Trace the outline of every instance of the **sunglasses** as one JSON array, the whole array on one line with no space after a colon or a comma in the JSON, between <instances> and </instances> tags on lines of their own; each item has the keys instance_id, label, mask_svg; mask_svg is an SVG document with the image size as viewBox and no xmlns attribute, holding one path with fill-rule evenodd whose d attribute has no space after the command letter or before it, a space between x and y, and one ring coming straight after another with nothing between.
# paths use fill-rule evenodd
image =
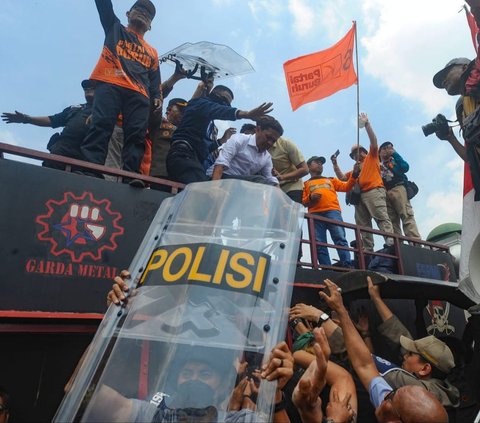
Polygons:
<instances>
[{"instance_id":1,"label":"sunglasses","mask_svg":"<svg viewBox=\"0 0 480 423\"><path fill-rule=\"evenodd\" d=\"M388 401L391 403L391 407L393 411L397 418L401 420L401 418L400 414L393 404L393 399L398 389L395 389L391 391L384 397L384 401Z\"/></svg>"}]
</instances>

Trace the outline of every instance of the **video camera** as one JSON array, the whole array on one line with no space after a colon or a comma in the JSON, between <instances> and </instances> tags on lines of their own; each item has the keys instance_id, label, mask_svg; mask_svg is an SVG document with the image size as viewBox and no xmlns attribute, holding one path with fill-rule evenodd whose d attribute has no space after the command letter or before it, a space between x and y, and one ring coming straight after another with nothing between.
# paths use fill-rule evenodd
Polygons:
<instances>
[{"instance_id":1,"label":"video camera","mask_svg":"<svg viewBox=\"0 0 480 423\"><path fill-rule=\"evenodd\" d=\"M438 114L432 121L432 122L422 126L422 130L425 136L428 136L434 133L441 137L443 136L447 136L450 130L448 123L448 121L444 115Z\"/></svg>"}]
</instances>

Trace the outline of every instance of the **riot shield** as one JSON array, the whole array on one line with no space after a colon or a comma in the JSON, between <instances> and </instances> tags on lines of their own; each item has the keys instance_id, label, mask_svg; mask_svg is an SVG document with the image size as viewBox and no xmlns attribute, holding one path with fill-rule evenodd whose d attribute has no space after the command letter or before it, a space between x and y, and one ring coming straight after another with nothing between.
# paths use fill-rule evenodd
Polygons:
<instances>
[{"instance_id":1,"label":"riot shield","mask_svg":"<svg viewBox=\"0 0 480 423\"><path fill-rule=\"evenodd\" d=\"M89 421L188 421L195 422L252 421L271 422L276 383L260 380L257 372L273 347L284 339L296 265L303 209L276 187L235 180L189 184L183 192L163 202L129 269L133 277L130 297L125 307L111 306L101 324L70 390L65 397L55 417L56 422ZM246 377L249 382L249 406L245 407L237 397L242 395L239 385Z\"/></svg>"},{"instance_id":2,"label":"riot shield","mask_svg":"<svg viewBox=\"0 0 480 423\"><path fill-rule=\"evenodd\" d=\"M188 78L202 80L206 80L207 76L212 76L218 79L246 74L254 71L253 67L247 59L239 54L230 47L205 41L193 43L185 43L162 55L160 59L161 62L173 62L182 66L185 71Z\"/></svg>"}]
</instances>

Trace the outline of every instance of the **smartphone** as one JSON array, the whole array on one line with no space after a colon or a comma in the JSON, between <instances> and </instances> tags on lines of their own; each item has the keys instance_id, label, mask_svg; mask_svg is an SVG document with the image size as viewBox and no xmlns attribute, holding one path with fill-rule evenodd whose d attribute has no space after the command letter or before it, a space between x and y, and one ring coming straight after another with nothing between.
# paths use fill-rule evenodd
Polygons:
<instances>
[{"instance_id":1,"label":"smartphone","mask_svg":"<svg viewBox=\"0 0 480 423\"><path fill-rule=\"evenodd\" d=\"M340 152L337 148L336 152L332 155L332 157L337 158L340 153Z\"/></svg>"}]
</instances>

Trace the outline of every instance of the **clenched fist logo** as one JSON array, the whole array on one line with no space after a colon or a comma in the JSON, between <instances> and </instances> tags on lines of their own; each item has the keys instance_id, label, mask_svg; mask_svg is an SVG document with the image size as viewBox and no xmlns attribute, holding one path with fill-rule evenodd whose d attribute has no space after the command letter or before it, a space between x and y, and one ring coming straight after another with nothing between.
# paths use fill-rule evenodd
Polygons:
<instances>
[{"instance_id":1,"label":"clenched fist logo","mask_svg":"<svg viewBox=\"0 0 480 423\"><path fill-rule=\"evenodd\" d=\"M60 201L51 199L46 202L47 213L36 218L36 222L41 228L37 236L39 240L49 242L51 246L50 252L55 256L69 255L73 262L82 262L84 258L89 257L94 260L100 260L102 252L106 250L114 251L117 247L116 237L124 233L124 229L118 224L122 217L120 213L111 210L111 203L108 199L96 200L91 192L85 192L79 197L68 191Z\"/></svg>"},{"instance_id":2,"label":"clenched fist logo","mask_svg":"<svg viewBox=\"0 0 480 423\"><path fill-rule=\"evenodd\" d=\"M97 207L91 207L88 205L83 205L74 203L70 205L69 210L63 218L60 224L54 225L54 228L64 232L67 246L69 246L73 243L80 244L86 244L88 240L98 241L103 237L106 232L106 227L101 224L102 220L100 209Z\"/></svg>"}]
</instances>

